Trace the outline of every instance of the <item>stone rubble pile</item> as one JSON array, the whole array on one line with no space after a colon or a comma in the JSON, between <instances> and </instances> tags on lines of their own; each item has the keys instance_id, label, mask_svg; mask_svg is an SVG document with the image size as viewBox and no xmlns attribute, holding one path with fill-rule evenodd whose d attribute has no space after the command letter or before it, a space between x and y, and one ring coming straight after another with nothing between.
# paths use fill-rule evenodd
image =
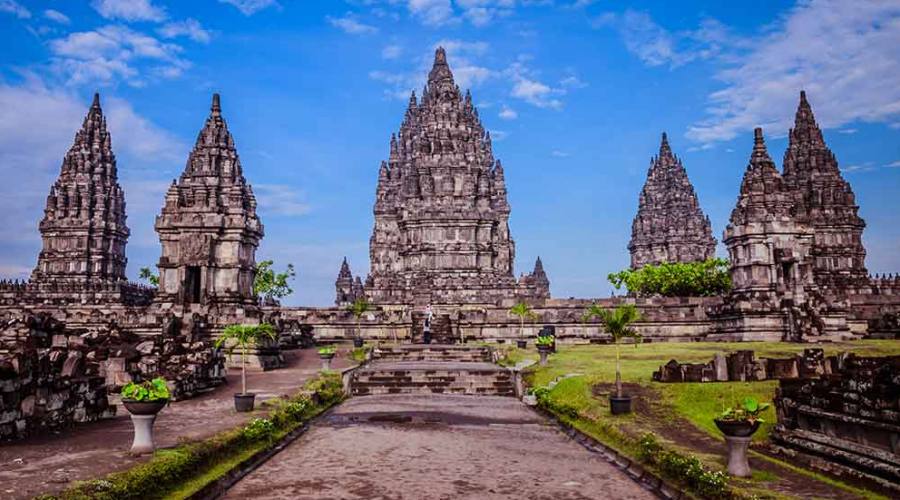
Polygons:
<instances>
[{"instance_id":1,"label":"stone rubble pile","mask_svg":"<svg viewBox=\"0 0 900 500\"><path fill-rule=\"evenodd\" d=\"M797 458L834 473L871 480L900 495L900 356L880 357L860 357L847 353L825 359L826 374L814 379L781 380L774 402L778 416L778 423L772 433L772 438L786 455Z\"/></svg>"},{"instance_id":2,"label":"stone rubble pile","mask_svg":"<svg viewBox=\"0 0 900 500\"><path fill-rule=\"evenodd\" d=\"M789 358L766 358L756 359L753 350L740 350L726 355L717 352L713 360L706 363L678 363L674 358L653 373L652 377L654 381L669 383L674 382L716 382L739 381L758 381L776 379L790 379L818 377L832 372L832 364L826 361L823 349L805 349L803 353Z\"/></svg>"}]
</instances>

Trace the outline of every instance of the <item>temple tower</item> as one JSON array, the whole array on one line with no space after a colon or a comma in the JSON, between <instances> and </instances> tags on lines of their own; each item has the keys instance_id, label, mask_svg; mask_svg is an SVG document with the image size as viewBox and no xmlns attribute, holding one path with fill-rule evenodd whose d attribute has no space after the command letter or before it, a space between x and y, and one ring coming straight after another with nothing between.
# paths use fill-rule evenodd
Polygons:
<instances>
[{"instance_id":1,"label":"temple tower","mask_svg":"<svg viewBox=\"0 0 900 500\"><path fill-rule=\"evenodd\" d=\"M95 94L90 108L81 128L76 134L73 144L63 159L60 175L53 185L47 198L43 218L39 226L43 245L31 280L37 283L73 283L92 284L124 281L126 264L125 248L129 232L126 222L124 193L118 182L116 160L111 147L111 139L100 104L99 94Z\"/></svg>"},{"instance_id":2,"label":"temple tower","mask_svg":"<svg viewBox=\"0 0 900 500\"><path fill-rule=\"evenodd\" d=\"M346 258L344 256L335 284L336 292L335 305L342 307L348 306L357 300L365 296L361 279L357 276L355 280Z\"/></svg>"},{"instance_id":3,"label":"temple tower","mask_svg":"<svg viewBox=\"0 0 900 500\"><path fill-rule=\"evenodd\" d=\"M160 280L157 302L190 305L256 305L253 284L255 273L255 252L263 235L263 227L256 213L256 200L243 175L240 161L231 135L222 116L219 95L214 93L210 114L187 161L185 169L178 180L173 182L166 194L164 207L154 223L163 249L159 262Z\"/></svg>"},{"instance_id":4,"label":"temple tower","mask_svg":"<svg viewBox=\"0 0 900 500\"><path fill-rule=\"evenodd\" d=\"M859 216L854 194L850 186L841 175L836 158L825 143L822 132L816 122L805 92L801 91L794 127L790 130L788 147L784 157L784 180L787 187L792 193L798 218L810 224L816 230L813 251L815 281L832 292L867 285L868 275L864 262L866 253L861 238L865 223Z\"/></svg>"},{"instance_id":5,"label":"temple tower","mask_svg":"<svg viewBox=\"0 0 900 500\"><path fill-rule=\"evenodd\" d=\"M462 94L455 83L443 48L438 48L421 100L412 93L399 133L391 137L389 159L380 166L374 207L375 223L370 242L371 269L365 291L372 302L394 304L483 304L517 296L517 283L513 273L515 246L508 227L509 213L503 166L493 157L490 135L483 128L469 93Z\"/></svg>"},{"instance_id":6,"label":"temple tower","mask_svg":"<svg viewBox=\"0 0 900 500\"><path fill-rule=\"evenodd\" d=\"M631 254L631 268L636 269L648 264L658 264L664 262L687 262L700 261L714 257L716 242L712 235L710 222L701 209L696 195L681 160L673 154L664 132L658 156L651 160L647 178L640 196L638 211L633 222L632 237L628 247Z\"/></svg>"}]
</instances>

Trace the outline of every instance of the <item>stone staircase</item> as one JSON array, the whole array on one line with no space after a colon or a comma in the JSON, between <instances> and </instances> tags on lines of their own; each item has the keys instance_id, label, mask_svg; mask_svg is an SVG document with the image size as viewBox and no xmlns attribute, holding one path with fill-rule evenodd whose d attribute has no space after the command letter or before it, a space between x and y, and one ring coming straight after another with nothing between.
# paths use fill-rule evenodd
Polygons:
<instances>
[{"instance_id":1,"label":"stone staircase","mask_svg":"<svg viewBox=\"0 0 900 500\"><path fill-rule=\"evenodd\" d=\"M458 341L456 334L454 334L452 321L449 314L433 314L431 329L432 335L432 343L437 344L452 344ZM415 343L423 342L424 335L424 331L425 312L417 311L412 313L411 341Z\"/></svg>"},{"instance_id":2,"label":"stone staircase","mask_svg":"<svg viewBox=\"0 0 900 500\"><path fill-rule=\"evenodd\" d=\"M410 345L374 348L372 363L354 372L351 379L351 394L355 396L386 394L452 394L506 396L515 396L515 381L510 371L491 362L491 353L488 347L454 345Z\"/></svg>"}]
</instances>

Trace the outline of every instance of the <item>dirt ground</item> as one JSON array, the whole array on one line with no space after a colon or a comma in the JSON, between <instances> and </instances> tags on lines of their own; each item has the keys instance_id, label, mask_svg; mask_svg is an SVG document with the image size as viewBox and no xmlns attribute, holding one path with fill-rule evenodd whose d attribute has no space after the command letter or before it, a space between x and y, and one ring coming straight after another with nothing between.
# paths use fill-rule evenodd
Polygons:
<instances>
[{"instance_id":1,"label":"dirt ground","mask_svg":"<svg viewBox=\"0 0 900 500\"><path fill-rule=\"evenodd\" d=\"M448 395L384 395L352 398L317 421L308 433L235 485L225 498L342 499L479 499L650 499L655 497L617 469L594 456L514 398Z\"/></svg>"},{"instance_id":2,"label":"dirt ground","mask_svg":"<svg viewBox=\"0 0 900 500\"><path fill-rule=\"evenodd\" d=\"M7 499L30 498L41 493L54 493L65 489L72 481L99 478L109 473L126 469L147 457L135 458L128 454L133 436L132 426L127 411L120 407L115 418L87 424L76 425L73 429L0 445L0 498ZM233 408L233 392L240 392L240 370L230 369L227 384L211 392L196 398L171 404L160 413L155 425L155 438L157 447L171 447L183 440L195 440L210 437L216 433L239 425L251 418L251 414L237 414ZM293 394L319 370L321 362L315 349L285 351L286 368L266 372L258 371L248 372L248 391L257 394L257 406L261 400ZM347 366L346 356L338 356L333 363L334 369Z\"/></svg>"}]
</instances>

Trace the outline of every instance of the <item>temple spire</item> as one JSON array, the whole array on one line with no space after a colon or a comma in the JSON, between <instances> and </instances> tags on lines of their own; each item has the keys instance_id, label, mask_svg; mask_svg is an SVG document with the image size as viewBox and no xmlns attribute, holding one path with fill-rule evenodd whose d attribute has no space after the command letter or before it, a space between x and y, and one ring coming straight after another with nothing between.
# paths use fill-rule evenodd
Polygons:
<instances>
[{"instance_id":1,"label":"temple spire","mask_svg":"<svg viewBox=\"0 0 900 500\"><path fill-rule=\"evenodd\" d=\"M663 132L662 135L659 153L659 157L661 158L665 156L670 158L673 154L669 144L666 132Z\"/></svg>"},{"instance_id":2,"label":"temple spire","mask_svg":"<svg viewBox=\"0 0 900 500\"><path fill-rule=\"evenodd\" d=\"M445 49L442 47L438 47L435 52L433 66L429 74L428 83L429 91L434 91L437 86L449 84L450 88L455 88L455 84L453 79L453 75L447 62Z\"/></svg>"},{"instance_id":3,"label":"temple spire","mask_svg":"<svg viewBox=\"0 0 900 500\"><path fill-rule=\"evenodd\" d=\"M211 110L211 115L216 117L221 116L220 94L214 93L212 97Z\"/></svg>"}]
</instances>

